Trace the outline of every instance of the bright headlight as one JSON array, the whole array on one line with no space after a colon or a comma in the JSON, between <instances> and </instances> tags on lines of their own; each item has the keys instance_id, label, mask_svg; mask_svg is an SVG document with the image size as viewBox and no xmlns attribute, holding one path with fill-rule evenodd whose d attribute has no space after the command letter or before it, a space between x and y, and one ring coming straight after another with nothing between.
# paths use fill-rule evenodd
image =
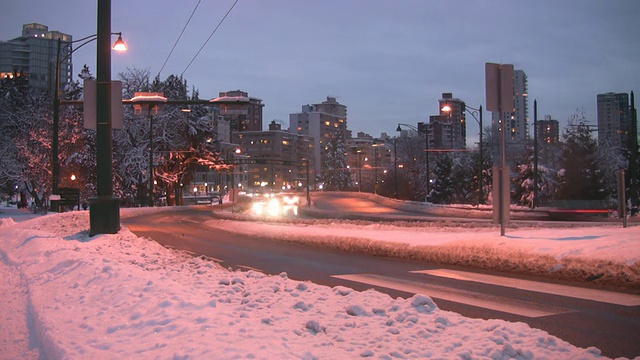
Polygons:
<instances>
[{"instance_id":1,"label":"bright headlight","mask_svg":"<svg viewBox=\"0 0 640 360\"><path fill-rule=\"evenodd\" d=\"M284 204L287 205L297 205L299 202L299 197L297 196L285 196L283 199Z\"/></svg>"},{"instance_id":2,"label":"bright headlight","mask_svg":"<svg viewBox=\"0 0 640 360\"><path fill-rule=\"evenodd\" d=\"M267 207L266 211L268 215L273 216L279 216L281 212L281 206L279 202L276 198L271 198L267 203Z\"/></svg>"},{"instance_id":3,"label":"bright headlight","mask_svg":"<svg viewBox=\"0 0 640 360\"><path fill-rule=\"evenodd\" d=\"M265 212L264 205L262 202L253 202L252 207L252 213L253 213L257 215L261 215Z\"/></svg>"}]
</instances>

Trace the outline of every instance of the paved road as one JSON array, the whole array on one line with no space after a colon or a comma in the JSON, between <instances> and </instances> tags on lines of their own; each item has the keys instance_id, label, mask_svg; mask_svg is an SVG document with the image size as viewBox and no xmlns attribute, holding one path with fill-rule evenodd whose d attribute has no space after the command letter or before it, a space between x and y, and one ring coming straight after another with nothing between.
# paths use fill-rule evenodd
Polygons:
<instances>
[{"instance_id":1,"label":"paved road","mask_svg":"<svg viewBox=\"0 0 640 360\"><path fill-rule=\"evenodd\" d=\"M440 308L476 318L498 318L510 321L520 321L548 332L580 347L595 346L602 350L604 355L611 357L625 356L631 358L640 355L640 344L637 340L640 333L640 297L568 286L564 284L549 284L532 277L514 278L508 275L483 272L475 273L468 269L446 267L436 264L406 261L348 253L255 237L250 238L206 227L202 222L211 219L209 210L194 209L176 213L159 213L124 219L123 223L137 235L151 238L165 246L187 250L196 255L204 255L217 260L222 266L235 269L255 269L271 275L286 272L291 279L310 281L330 286L343 285L359 290L374 288L393 297L408 297L419 292L433 297Z\"/></svg>"}]
</instances>

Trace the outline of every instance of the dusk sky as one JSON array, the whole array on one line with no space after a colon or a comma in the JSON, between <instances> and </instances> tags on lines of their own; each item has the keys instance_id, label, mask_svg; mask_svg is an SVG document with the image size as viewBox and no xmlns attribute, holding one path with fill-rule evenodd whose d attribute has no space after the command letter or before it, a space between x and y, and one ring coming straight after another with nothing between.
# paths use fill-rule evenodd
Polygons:
<instances>
[{"instance_id":1,"label":"dusk sky","mask_svg":"<svg viewBox=\"0 0 640 360\"><path fill-rule=\"evenodd\" d=\"M538 99L539 119L548 114L563 124L581 107L591 124L596 124L596 97L597 93L638 91L640 87L640 2L635 0L514 1L510 0L473 1L345 0L240 0L191 65L186 67L236 0L203 0L199 5L180 42L161 73L161 78L183 73L189 84L199 90L201 98L215 98L220 91L241 89L264 102L264 126L274 119L282 120L287 128L290 113L300 112L302 105L321 102L331 95L348 107L348 128L354 132L363 131L377 137L384 131L394 136L397 123L417 124L438 113L438 102L443 92L450 92L474 108L485 104L484 63L489 62L513 64L527 73L529 92L529 116L533 121L533 100ZM160 70L198 1L138 1L112 0L112 31L121 32L130 49L125 53L112 55L112 78L129 68L149 69L154 76ZM0 41L20 36L22 24L36 22L78 38L96 33L96 1L78 0L10 0L0 12ZM95 46L93 42L74 53L74 79L85 62L95 72ZM477 140L478 125L468 116L467 147ZM489 124L490 114L484 114Z\"/></svg>"}]
</instances>

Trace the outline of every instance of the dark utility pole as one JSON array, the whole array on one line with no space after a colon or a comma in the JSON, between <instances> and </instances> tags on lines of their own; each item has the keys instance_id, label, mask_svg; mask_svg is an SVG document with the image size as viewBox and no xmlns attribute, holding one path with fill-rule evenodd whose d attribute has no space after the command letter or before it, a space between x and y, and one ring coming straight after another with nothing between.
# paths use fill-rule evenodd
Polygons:
<instances>
[{"instance_id":1,"label":"dark utility pole","mask_svg":"<svg viewBox=\"0 0 640 360\"><path fill-rule=\"evenodd\" d=\"M394 159L394 198L397 199L398 197L397 175L397 151L396 138L393 139L393 143L394 155L393 153Z\"/></svg>"},{"instance_id":2,"label":"dark utility pole","mask_svg":"<svg viewBox=\"0 0 640 360\"><path fill-rule=\"evenodd\" d=\"M484 185L483 177L484 169L483 144L483 108L481 104L479 107L479 157L480 167L478 177L479 175L479 205L484 203L483 185Z\"/></svg>"},{"instance_id":3,"label":"dark utility pole","mask_svg":"<svg viewBox=\"0 0 640 360\"><path fill-rule=\"evenodd\" d=\"M483 180L484 174L483 170L484 165L483 150L483 108L481 104L478 109L466 105L462 108L468 113L478 122L479 126L479 159L478 182L478 205L483 204L484 202L483 186L484 182ZM479 115L479 120L475 115L477 112Z\"/></svg>"},{"instance_id":4,"label":"dark utility pole","mask_svg":"<svg viewBox=\"0 0 640 360\"><path fill-rule=\"evenodd\" d=\"M629 163L629 180L631 207L631 216L636 215L638 212L639 200L640 202L638 191L638 140L637 113L635 108L634 93L635 92L631 91L630 108L631 124L629 134L629 150L630 154Z\"/></svg>"},{"instance_id":5,"label":"dark utility pole","mask_svg":"<svg viewBox=\"0 0 640 360\"><path fill-rule=\"evenodd\" d=\"M150 127L149 134L149 185L148 189L149 193L149 206L152 207L154 206L154 189L155 189L153 181L154 181L153 156L154 152L153 139L153 113L152 115L153 104L149 103L148 107Z\"/></svg>"},{"instance_id":6,"label":"dark utility pole","mask_svg":"<svg viewBox=\"0 0 640 360\"><path fill-rule=\"evenodd\" d=\"M428 130L429 128L429 124L425 122L423 124L421 121L418 125L418 130L419 134L422 130L424 132L425 140L425 173L426 171L425 201L428 201L430 192L430 177L429 154L429 134Z\"/></svg>"},{"instance_id":7,"label":"dark utility pole","mask_svg":"<svg viewBox=\"0 0 640 360\"><path fill-rule=\"evenodd\" d=\"M58 37L57 42L56 71L55 76L54 93L53 116L52 154L52 195L58 195L59 177L60 166L59 163L59 129L60 85L60 61L61 39ZM60 200L56 198L52 201L51 199L50 210L56 212L60 211L59 206Z\"/></svg>"},{"instance_id":8,"label":"dark utility pole","mask_svg":"<svg viewBox=\"0 0 640 360\"><path fill-rule=\"evenodd\" d=\"M537 100L534 100L534 145L533 143L534 149L534 167L533 172L534 170L533 188L534 196L532 204L532 208L538 207L538 137L537 114Z\"/></svg>"},{"instance_id":9,"label":"dark utility pole","mask_svg":"<svg viewBox=\"0 0 640 360\"><path fill-rule=\"evenodd\" d=\"M119 199L113 197L112 180L112 134L111 109L111 0L97 0L97 69L96 136L96 151L97 197L90 200L90 236L98 234L116 234L120 228Z\"/></svg>"}]
</instances>

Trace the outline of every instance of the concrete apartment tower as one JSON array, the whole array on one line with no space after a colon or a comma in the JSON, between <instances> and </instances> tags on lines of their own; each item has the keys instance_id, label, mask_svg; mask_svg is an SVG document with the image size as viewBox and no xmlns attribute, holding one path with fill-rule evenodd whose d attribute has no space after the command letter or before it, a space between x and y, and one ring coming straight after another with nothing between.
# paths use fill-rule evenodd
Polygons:
<instances>
[{"instance_id":1,"label":"concrete apartment tower","mask_svg":"<svg viewBox=\"0 0 640 360\"><path fill-rule=\"evenodd\" d=\"M439 99L439 115L430 116L428 131L429 145L429 149L464 149L466 146L466 122L465 105L464 101L453 97L453 93L443 93L441 99Z\"/></svg>"},{"instance_id":2,"label":"concrete apartment tower","mask_svg":"<svg viewBox=\"0 0 640 360\"><path fill-rule=\"evenodd\" d=\"M316 173L321 173L321 166L324 160L324 151L327 141L341 131L346 137L347 129L347 107L337 102L335 97L327 97L327 100L319 104L307 105L302 106L302 112L289 115L290 124L289 131L293 133L308 135L314 137L314 157L316 160L314 166Z\"/></svg>"},{"instance_id":3,"label":"concrete apartment tower","mask_svg":"<svg viewBox=\"0 0 640 360\"><path fill-rule=\"evenodd\" d=\"M63 42L72 42L72 36L58 31L49 31L47 26L35 23L23 25L22 35L7 41L0 41L0 77L4 78L12 76L14 72L28 76L29 85L35 88L54 91L55 79L57 48L57 40L59 39ZM65 84L71 81L73 72L71 51L72 52L71 44L63 45L60 49L60 59L67 57L60 65L60 87L63 88Z\"/></svg>"},{"instance_id":4,"label":"concrete apartment tower","mask_svg":"<svg viewBox=\"0 0 640 360\"><path fill-rule=\"evenodd\" d=\"M508 145L515 144L528 144L530 137L529 133L528 100L528 93L527 76L523 70L514 70L514 102L512 108L504 107L504 116L506 128L505 137ZM499 139L499 135L498 131L499 127L499 116L498 112L492 112L492 126L495 140Z\"/></svg>"},{"instance_id":5,"label":"concrete apartment tower","mask_svg":"<svg viewBox=\"0 0 640 360\"><path fill-rule=\"evenodd\" d=\"M627 149L631 123L631 117L629 101L629 94L625 93L616 93L610 92L597 95L597 115L598 137L599 142L603 142L607 141L617 148L621 150Z\"/></svg>"}]
</instances>

